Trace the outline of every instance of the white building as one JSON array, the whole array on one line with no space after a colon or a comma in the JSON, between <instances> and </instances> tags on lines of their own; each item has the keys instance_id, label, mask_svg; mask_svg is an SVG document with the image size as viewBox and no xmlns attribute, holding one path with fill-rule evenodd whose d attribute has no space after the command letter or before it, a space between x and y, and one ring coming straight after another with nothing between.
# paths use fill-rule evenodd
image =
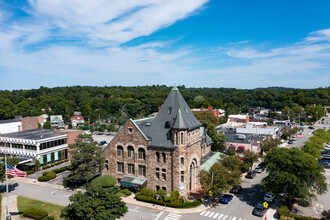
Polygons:
<instances>
[{"instance_id":1,"label":"white building","mask_svg":"<svg viewBox=\"0 0 330 220\"><path fill-rule=\"evenodd\" d=\"M14 120L1 120L0 123L0 133L1 135L9 133L22 131L22 121Z\"/></svg>"},{"instance_id":2,"label":"white building","mask_svg":"<svg viewBox=\"0 0 330 220\"><path fill-rule=\"evenodd\" d=\"M236 129L236 133L239 134L246 134L263 135L270 135L274 138L277 138L280 132L280 128L276 126L263 126L251 124L245 124L247 125L239 126Z\"/></svg>"},{"instance_id":3,"label":"white building","mask_svg":"<svg viewBox=\"0 0 330 220\"><path fill-rule=\"evenodd\" d=\"M73 116L69 119L71 120L71 124L73 128L79 127L84 125L85 123L83 116Z\"/></svg>"},{"instance_id":4,"label":"white building","mask_svg":"<svg viewBox=\"0 0 330 220\"><path fill-rule=\"evenodd\" d=\"M20 164L25 163L32 161L39 160L41 165L45 165L59 161L67 158L67 134L63 134L56 133L52 130L44 129L33 129L35 130L30 130L18 132L4 134L0 136L0 153L18 157L26 159L20 161Z\"/></svg>"},{"instance_id":5,"label":"white building","mask_svg":"<svg viewBox=\"0 0 330 220\"><path fill-rule=\"evenodd\" d=\"M65 123L64 123L62 115L51 115L50 118L51 126L55 128L56 127L65 127Z\"/></svg>"}]
</instances>

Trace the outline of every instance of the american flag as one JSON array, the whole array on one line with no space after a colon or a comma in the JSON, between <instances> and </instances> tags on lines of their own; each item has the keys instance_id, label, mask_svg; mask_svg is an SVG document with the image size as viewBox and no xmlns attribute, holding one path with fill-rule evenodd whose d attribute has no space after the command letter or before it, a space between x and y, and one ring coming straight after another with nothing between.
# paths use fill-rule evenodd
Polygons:
<instances>
[{"instance_id":1,"label":"american flag","mask_svg":"<svg viewBox=\"0 0 330 220\"><path fill-rule=\"evenodd\" d=\"M16 177L26 177L27 175L27 173L18 169L17 168L12 166L11 164L7 163L6 164L6 175L8 175Z\"/></svg>"}]
</instances>

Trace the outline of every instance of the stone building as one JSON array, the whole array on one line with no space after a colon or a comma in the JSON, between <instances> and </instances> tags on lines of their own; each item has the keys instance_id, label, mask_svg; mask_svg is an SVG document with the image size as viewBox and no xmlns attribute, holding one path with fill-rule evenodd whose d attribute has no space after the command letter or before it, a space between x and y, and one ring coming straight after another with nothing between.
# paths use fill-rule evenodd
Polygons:
<instances>
[{"instance_id":1,"label":"stone building","mask_svg":"<svg viewBox=\"0 0 330 220\"><path fill-rule=\"evenodd\" d=\"M158 113L155 117L136 120L129 119L126 123L103 151L106 162L103 174L110 174L116 177L117 184L135 188L147 187L156 190L163 188L168 192L174 190L179 191L181 195L186 196L193 190L200 188L200 184L198 178L202 157L211 153L211 139L206 135L206 131L195 117L177 88L173 88Z\"/></svg>"}]
</instances>

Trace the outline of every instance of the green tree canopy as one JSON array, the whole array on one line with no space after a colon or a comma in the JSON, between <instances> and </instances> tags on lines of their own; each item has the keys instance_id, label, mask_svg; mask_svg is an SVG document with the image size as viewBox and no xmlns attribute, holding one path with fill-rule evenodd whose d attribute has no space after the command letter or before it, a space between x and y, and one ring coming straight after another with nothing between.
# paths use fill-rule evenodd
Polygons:
<instances>
[{"instance_id":1,"label":"green tree canopy","mask_svg":"<svg viewBox=\"0 0 330 220\"><path fill-rule=\"evenodd\" d=\"M269 175L262 180L265 189L274 193L285 193L288 199L289 206L296 200L303 202L309 201L316 196L314 195L324 193L327 189L327 185L325 181L324 168L318 164L317 160L313 156L295 148L290 149L282 148L274 148L266 154L264 162Z\"/></svg>"},{"instance_id":2,"label":"green tree canopy","mask_svg":"<svg viewBox=\"0 0 330 220\"><path fill-rule=\"evenodd\" d=\"M68 146L73 150L70 152L73 156L71 163L72 169L71 167L72 172L65 180L67 185L77 187L79 183L83 183L87 184L96 176L101 175L104 163L104 158L101 153L101 148L98 147L96 142L93 140L92 135L84 134L86 135L79 135L74 144Z\"/></svg>"},{"instance_id":3,"label":"green tree canopy","mask_svg":"<svg viewBox=\"0 0 330 220\"><path fill-rule=\"evenodd\" d=\"M126 205L121 199L119 195L119 187L115 186L104 188L101 185L95 184L88 186L85 193L79 192L71 196L69 199L71 203L66 207L62 210L61 215L64 219L73 220L77 219L84 220L88 220L92 219L99 220L114 220L123 217L128 210Z\"/></svg>"},{"instance_id":4,"label":"green tree canopy","mask_svg":"<svg viewBox=\"0 0 330 220\"><path fill-rule=\"evenodd\" d=\"M262 140L260 144L261 149L263 152L267 152L281 144L281 141L277 138L268 137L266 140Z\"/></svg>"}]
</instances>

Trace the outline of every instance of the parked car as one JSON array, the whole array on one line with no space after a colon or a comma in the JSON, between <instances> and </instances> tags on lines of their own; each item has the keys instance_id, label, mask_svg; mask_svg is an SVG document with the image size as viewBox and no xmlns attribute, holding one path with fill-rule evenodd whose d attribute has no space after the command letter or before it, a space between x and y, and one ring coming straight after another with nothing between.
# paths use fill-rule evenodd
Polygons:
<instances>
[{"instance_id":1,"label":"parked car","mask_svg":"<svg viewBox=\"0 0 330 220\"><path fill-rule=\"evenodd\" d=\"M262 203L258 203L258 204L254 209L252 213L253 214L260 217L264 216L265 212L265 209L263 204Z\"/></svg>"},{"instance_id":2,"label":"parked car","mask_svg":"<svg viewBox=\"0 0 330 220\"><path fill-rule=\"evenodd\" d=\"M254 171L256 173L261 173L264 169L265 168L261 167L257 166Z\"/></svg>"},{"instance_id":3,"label":"parked car","mask_svg":"<svg viewBox=\"0 0 330 220\"><path fill-rule=\"evenodd\" d=\"M298 139L296 137L292 137L291 140L296 141Z\"/></svg>"},{"instance_id":4,"label":"parked car","mask_svg":"<svg viewBox=\"0 0 330 220\"><path fill-rule=\"evenodd\" d=\"M324 150L320 151L322 155L323 154L330 154L330 149L328 150Z\"/></svg>"},{"instance_id":5,"label":"parked car","mask_svg":"<svg viewBox=\"0 0 330 220\"><path fill-rule=\"evenodd\" d=\"M227 204L233 199L233 195L228 194L224 194L220 200L219 201L220 203Z\"/></svg>"},{"instance_id":6,"label":"parked car","mask_svg":"<svg viewBox=\"0 0 330 220\"><path fill-rule=\"evenodd\" d=\"M230 191L230 193L238 194L242 189L242 186L234 186Z\"/></svg>"},{"instance_id":7,"label":"parked car","mask_svg":"<svg viewBox=\"0 0 330 220\"><path fill-rule=\"evenodd\" d=\"M330 155L328 154L324 154L321 156L321 160L322 159L330 160Z\"/></svg>"},{"instance_id":8,"label":"parked car","mask_svg":"<svg viewBox=\"0 0 330 220\"><path fill-rule=\"evenodd\" d=\"M254 171L249 171L245 177L247 178L254 179L252 178L256 175Z\"/></svg>"},{"instance_id":9,"label":"parked car","mask_svg":"<svg viewBox=\"0 0 330 220\"><path fill-rule=\"evenodd\" d=\"M263 199L265 200L263 201L269 202L273 202L275 198L275 194L270 192L266 192Z\"/></svg>"},{"instance_id":10,"label":"parked car","mask_svg":"<svg viewBox=\"0 0 330 220\"><path fill-rule=\"evenodd\" d=\"M104 145L105 143L106 145L106 141L101 141L97 144L100 146Z\"/></svg>"},{"instance_id":11,"label":"parked car","mask_svg":"<svg viewBox=\"0 0 330 220\"><path fill-rule=\"evenodd\" d=\"M308 128L314 130L315 128L313 126L309 126Z\"/></svg>"},{"instance_id":12,"label":"parked car","mask_svg":"<svg viewBox=\"0 0 330 220\"><path fill-rule=\"evenodd\" d=\"M288 142L288 144L293 144L293 140L291 138Z\"/></svg>"},{"instance_id":13,"label":"parked car","mask_svg":"<svg viewBox=\"0 0 330 220\"><path fill-rule=\"evenodd\" d=\"M330 168L330 161L324 160L322 160L318 162L318 164L323 166L325 168Z\"/></svg>"}]
</instances>

